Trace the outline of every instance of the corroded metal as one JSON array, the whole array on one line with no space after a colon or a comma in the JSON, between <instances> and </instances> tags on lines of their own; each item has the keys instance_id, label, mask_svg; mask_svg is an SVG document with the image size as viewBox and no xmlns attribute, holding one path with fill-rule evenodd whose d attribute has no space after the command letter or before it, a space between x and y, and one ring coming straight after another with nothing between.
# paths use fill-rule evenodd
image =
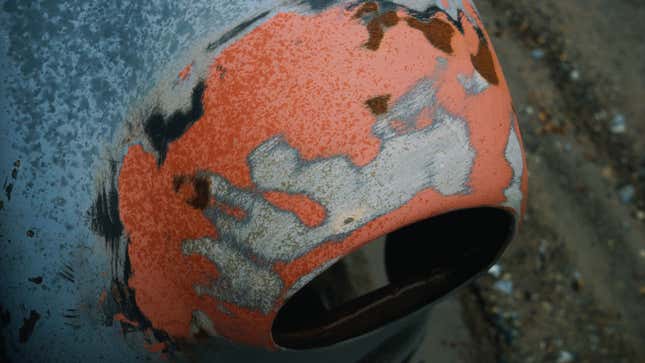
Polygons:
<instances>
[{"instance_id":1,"label":"corroded metal","mask_svg":"<svg viewBox=\"0 0 645 363\"><path fill-rule=\"evenodd\" d=\"M0 213L2 220L2 307L12 315L5 332L8 356L42 361L47 350L52 360L99 359L134 361L143 355L181 359L186 349L198 355L218 355L196 343L204 334L215 338L221 356L259 357L270 353L248 349L242 353L223 340L278 351L271 333L272 321L287 299L337 260L374 239L412 223L458 209L487 206L508 209L519 221L525 202L527 175L517 121L501 68L475 8L470 1L412 0L398 2L272 1L248 2L175 2L153 6L126 2L123 9L102 4L64 2L54 7L7 2L4 6L0 64L3 68L2 163L5 196ZM353 348L333 347L326 351L356 360L424 313L420 312L359 339ZM295 352L272 352L278 360L303 358ZM110 327L117 322L126 338Z\"/></svg>"}]
</instances>

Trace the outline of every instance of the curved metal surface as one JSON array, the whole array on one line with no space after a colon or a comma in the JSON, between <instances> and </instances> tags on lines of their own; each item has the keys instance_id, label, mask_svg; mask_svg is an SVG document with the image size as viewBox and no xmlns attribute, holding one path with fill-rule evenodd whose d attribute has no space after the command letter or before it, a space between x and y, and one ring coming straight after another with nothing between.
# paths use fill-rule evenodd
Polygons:
<instances>
[{"instance_id":1,"label":"curved metal surface","mask_svg":"<svg viewBox=\"0 0 645 363\"><path fill-rule=\"evenodd\" d=\"M193 345L200 332L275 349L269 333L273 317L283 301L337 259L374 237L420 219L457 208L487 205L510 209L520 216L526 188L526 173L517 124L503 77L474 8L467 0L378 2L381 17L362 19L361 2L305 1L214 1L114 1L5 1L2 5L0 37L0 174L3 184L0 212L0 299L5 355L18 361L134 361L169 357L180 360L197 358L303 360L322 352L326 362L332 354L342 361L357 361L393 335L426 316L424 310L349 342L311 352L275 352L234 346L218 338L208 338L209 344ZM257 138L251 149L232 152L245 165L226 169L218 149L205 146L204 136L216 136L218 111L234 104L217 103L228 94L243 95L261 87L232 86L217 94L216 81L226 78L227 67L213 64L214 59L244 69L243 48L267 34L293 43L297 57L312 55L289 34L277 34L282 25L346 27L358 43L345 47L349 61L335 48L321 55L353 67L369 67L386 30L404 39L410 31L429 38L428 50L433 65L412 76L394 72L379 80L393 88L359 99L370 142L355 144L362 134L339 128L327 136L323 126L315 136L336 138L333 150L310 149L315 142L295 136L287 123ZM192 267L163 275L164 286L152 277L162 264L184 266L185 260L153 253L146 243L153 241L141 217L153 216L165 205L147 191L178 192L189 206L165 224L182 232L176 256L189 259ZM495 92L481 104L495 106L485 120L504 115L492 125L475 130L482 108L454 107L454 86L461 98L471 100L491 88ZM459 66L442 73L453 50L449 40L430 37L426 21L443 19L434 32L461 31L465 40L453 43L460 55ZM313 200L306 212L288 211L285 195L301 194ZM176 221L197 212L209 233ZM214 151L204 162L185 162L182 156ZM225 208L211 206L214 199L242 209L242 218ZM388 54L403 51L390 43L383 45L385 68ZM191 296L167 294L183 282ZM247 100L241 106L260 110L262 103ZM197 285L202 276L218 281L206 287ZM167 182L146 184L146 173ZM277 77L275 87L287 87L289 79ZM414 151L433 144L432 154ZM201 119L202 130L186 132ZM262 112L283 108L279 101ZM451 78L450 91L440 89ZM280 121L269 119L264 130ZM328 249L329 241L345 241ZM291 99L303 98L303 93L293 93ZM418 127L429 114L432 121ZM275 244L275 236L289 243ZM238 241L250 242L242 250ZM289 56L274 50L268 54ZM428 172L416 172L421 164ZM438 207L426 208L429 200Z\"/></svg>"}]
</instances>

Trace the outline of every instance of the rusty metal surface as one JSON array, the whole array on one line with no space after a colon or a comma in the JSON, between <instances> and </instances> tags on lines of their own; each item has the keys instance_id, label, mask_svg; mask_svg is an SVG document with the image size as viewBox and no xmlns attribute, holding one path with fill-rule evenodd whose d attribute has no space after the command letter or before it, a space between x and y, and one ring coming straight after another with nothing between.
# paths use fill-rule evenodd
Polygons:
<instances>
[{"instance_id":1,"label":"rusty metal surface","mask_svg":"<svg viewBox=\"0 0 645 363\"><path fill-rule=\"evenodd\" d=\"M0 99L0 177L4 183L1 207L0 297L4 354L18 361L126 361L193 358L302 360L308 353L242 348L224 343L221 337L276 350L269 334L273 317L287 298L335 260L379 235L415 221L458 208L492 205L521 214L527 178L518 130L504 78L472 5L466 1L412 1L378 2L379 16L362 21L358 3L250 1L60 2L3 2L0 17L0 63L2 79ZM304 91L289 93L291 76L267 78L260 68L246 73L245 63L268 54L282 59L295 59L284 73L332 83L326 69L299 73L313 50L349 69L384 70L402 50L383 40L387 30L409 47L408 33L416 33L433 65L417 62L364 81L321 92L321 105L336 92L357 101L354 108L328 102L315 117L307 117L304 138L287 123L272 129L286 115L312 116L301 110L314 103ZM351 361L358 359L403 328L426 316L425 309L366 336L317 351ZM312 37L315 29L343 29L353 35L337 49L297 43L293 29L309 29L303 38ZM273 114L237 134L226 134L226 123L220 120L223 108L235 115L239 105L225 97L231 95L256 116ZM362 120L346 125L327 126L334 110ZM270 102L243 98L251 92L270 92L288 92ZM457 42L434 36L432 30L451 34L460 30L463 35ZM475 97L488 97L481 105L497 105L491 115L483 115ZM268 36L297 45L279 49L262 38ZM211 140L224 133L230 148L217 149ZM226 84L246 77L268 86ZM195 348L194 341L202 332L215 337ZM305 212L290 210L284 204L306 204ZM455 107L455 96L469 106ZM502 115L492 126L480 125ZM228 127L239 130L242 118ZM382 64L374 60L373 53L383 56Z\"/></svg>"}]
</instances>

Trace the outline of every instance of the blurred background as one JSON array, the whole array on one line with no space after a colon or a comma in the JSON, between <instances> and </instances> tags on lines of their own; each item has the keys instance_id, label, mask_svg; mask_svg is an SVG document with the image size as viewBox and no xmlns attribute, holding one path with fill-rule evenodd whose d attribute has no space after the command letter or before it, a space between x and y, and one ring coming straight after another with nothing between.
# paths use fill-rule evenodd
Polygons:
<instances>
[{"instance_id":1,"label":"blurred background","mask_svg":"<svg viewBox=\"0 0 645 363\"><path fill-rule=\"evenodd\" d=\"M520 121L526 149L530 175L528 212L518 237L488 274L436 307L428 326L430 332L425 345L412 362L645 362L645 102L645 3L641 0L477 0L477 5L503 67Z\"/></svg>"}]
</instances>

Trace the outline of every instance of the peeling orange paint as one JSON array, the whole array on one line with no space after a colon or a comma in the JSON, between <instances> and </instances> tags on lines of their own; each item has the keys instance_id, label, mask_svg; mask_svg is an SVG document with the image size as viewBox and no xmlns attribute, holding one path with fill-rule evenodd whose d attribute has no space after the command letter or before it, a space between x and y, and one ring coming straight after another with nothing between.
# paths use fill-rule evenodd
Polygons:
<instances>
[{"instance_id":1,"label":"peeling orange paint","mask_svg":"<svg viewBox=\"0 0 645 363\"><path fill-rule=\"evenodd\" d=\"M352 233L343 241L323 244L292 262L276 262L273 267L284 282L285 290L301 277L333 258L344 255L373 239L407 224L452 210L474 205L498 205L506 200L503 191L512 178L512 171L503 154L510 127L511 99L498 62L491 48L490 70L499 76L498 83L476 97L467 97L456 75L474 73L472 58L480 47L473 26L464 20L464 35L458 32L451 33L449 54L432 44L423 33L403 22L391 23L375 51L363 47L370 37L368 30L349 10L332 8L318 15L278 14L221 52L213 61L203 98L204 114L182 137L169 145L167 156L162 165L140 145L131 146L127 151L119 176L119 211L130 240L128 251L133 271L128 285L134 289L137 305L154 326L175 337L189 337L193 310L201 310L210 317L218 333L234 341L272 348L271 326L277 310L264 314L196 293L194 286L211 284L219 276L216 267L202 255L182 255L182 241L210 236L216 238L218 232L201 210L186 203L196 194L189 186L176 188L176 175L192 175L205 170L220 175L236 187L250 190L254 187L247 161L250 152L270 138L280 134L306 160L344 155L357 167L364 166L378 155L382 143L371 131L377 117L364 103L376 95L387 94L394 103L420 79L429 78L437 85L436 99L448 112L467 120L476 157L470 179L471 194L446 197L433 190L424 190L403 206L370 222ZM304 196L286 196L282 193L265 192L263 197L280 208L292 211L308 226L317 226L325 216L324 207ZM430 115L424 113L417 123L418 128L432 123ZM122 314L116 314L114 319L131 324ZM397 11L396 18L408 17L404 11ZM226 77L220 77L219 67L226 68ZM438 57L448 60L438 67Z\"/></svg>"},{"instance_id":2,"label":"peeling orange paint","mask_svg":"<svg viewBox=\"0 0 645 363\"><path fill-rule=\"evenodd\" d=\"M193 63L191 63L187 65L178 73L178 78L182 80L186 80L190 75L192 70Z\"/></svg>"},{"instance_id":3,"label":"peeling orange paint","mask_svg":"<svg viewBox=\"0 0 645 363\"><path fill-rule=\"evenodd\" d=\"M113 316L113 320L130 325L134 327L138 327L139 325L139 323L135 321L133 321L129 319L122 313L118 313Z\"/></svg>"}]
</instances>

